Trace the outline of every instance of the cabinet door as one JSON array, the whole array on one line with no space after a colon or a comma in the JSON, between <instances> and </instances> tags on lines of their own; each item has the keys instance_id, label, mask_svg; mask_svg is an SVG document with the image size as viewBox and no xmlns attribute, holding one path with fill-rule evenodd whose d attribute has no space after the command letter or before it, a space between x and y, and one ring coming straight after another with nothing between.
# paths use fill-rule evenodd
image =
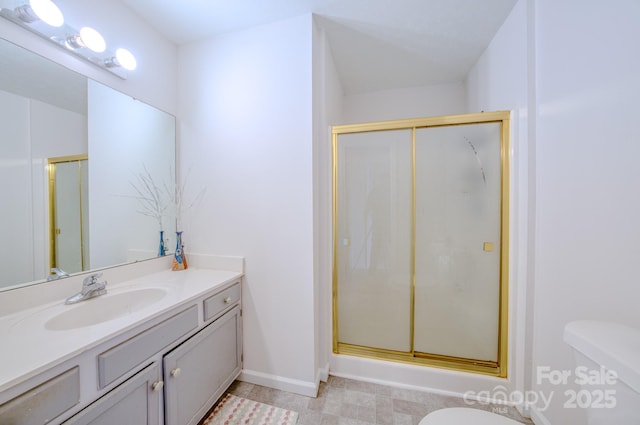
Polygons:
<instances>
[{"instance_id":1,"label":"cabinet door","mask_svg":"<svg viewBox=\"0 0 640 425\"><path fill-rule=\"evenodd\" d=\"M159 368L157 363L153 363L133 377L114 389L67 421L64 425L113 425L117 424L138 425L160 425L160 411L159 407L162 384L159 380Z\"/></svg>"},{"instance_id":2,"label":"cabinet door","mask_svg":"<svg viewBox=\"0 0 640 425\"><path fill-rule=\"evenodd\" d=\"M188 425L197 424L238 375L241 369L241 325L240 308L237 306L164 357L165 397L165 425Z\"/></svg>"}]
</instances>

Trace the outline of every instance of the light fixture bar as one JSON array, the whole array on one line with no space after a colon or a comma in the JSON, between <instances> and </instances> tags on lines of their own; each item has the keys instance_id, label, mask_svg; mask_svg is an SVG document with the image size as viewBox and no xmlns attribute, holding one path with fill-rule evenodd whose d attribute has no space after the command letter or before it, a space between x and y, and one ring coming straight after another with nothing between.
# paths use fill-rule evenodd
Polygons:
<instances>
[{"instance_id":1,"label":"light fixture bar","mask_svg":"<svg viewBox=\"0 0 640 425\"><path fill-rule=\"evenodd\" d=\"M115 53L106 49L106 42L96 30L85 26L79 31L65 23L61 12L51 0L34 0L28 1L0 0L0 16L52 42L67 51L123 79L127 79L127 70L135 69L136 60L130 52L126 62ZM43 12L48 14L42 16Z\"/></svg>"},{"instance_id":2,"label":"light fixture bar","mask_svg":"<svg viewBox=\"0 0 640 425\"><path fill-rule=\"evenodd\" d=\"M37 21L40 19L29 5L24 5L14 9L14 13L17 18L22 21L26 23L32 23Z\"/></svg>"}]
</instances>

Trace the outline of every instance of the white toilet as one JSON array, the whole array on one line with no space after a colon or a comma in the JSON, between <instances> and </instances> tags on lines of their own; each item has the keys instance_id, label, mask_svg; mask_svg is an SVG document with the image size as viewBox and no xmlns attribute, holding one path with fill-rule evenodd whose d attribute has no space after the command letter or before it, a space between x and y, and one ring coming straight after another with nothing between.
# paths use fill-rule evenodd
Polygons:
<instances>
[{"instance_id":1,"label":"white toilet","mask_svg":"<svg viewBox=\"0 0 640 425\"><path fill-rule=\"evenodd\" d=\"M576 365L573 375L578 383L584 383L581 390L589 400L600 400L600 405L587 405L581 406L587 411L588 425L619 425L640 424L640 348L640 330L616 323L597 321L574 321L565 326L564 341L573 348ZM419 425L515 425L520 423L510 419L490 412L469 408L447 408L431 412L421 420ZM607 370L616 372L617 378L611 378Z\"/></svg>"},{"instance_id":2,"label":"white toilet","mask_svg":"<svg viewBox=\"0 0 640 425\"><path fill-rule=\"evenodd\" d=\"M581 387L582 396L577 399L591 401L591 405L584 402L589 425L623 425L640 423L640 352L640 330L617 323L585 320L572 322L566 325L563 339L573 348L576 365L574 376L584 383ZM612 370L618 377L607 378ZM595 379L584 379L591 373Z\"/></svg>"},{"instance_id":3,"label":"white toilet","mask_svg":"<svg viewBox=\"0 0 640 425\"><path fill-rule=\"evenodd\" d=\"M459 407L461 408L444 408L430 413L421 420L419 425L522 425L521 423L497 414L477 409Z\"/></svg>"}]
</instances>

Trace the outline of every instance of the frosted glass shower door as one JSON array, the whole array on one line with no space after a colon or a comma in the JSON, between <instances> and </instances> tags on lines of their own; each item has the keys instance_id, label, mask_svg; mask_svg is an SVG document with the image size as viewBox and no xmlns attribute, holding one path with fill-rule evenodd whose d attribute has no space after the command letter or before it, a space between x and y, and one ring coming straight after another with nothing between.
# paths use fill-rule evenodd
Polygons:
<instances>
[{"instance_id":1,"label":"frosted glass shower door","mask_svg":"<svg viewBox=\"0 0 640 425\"><path fill-rule=\"evenodd\" d=\"M87 240L88 236L87 227L88 185L87 160L56 162L49 165L53 168L53 202L51 206L53 210L52 216L54 221L53 243L54 251L52 259L52 264L68 273L74 273L87 270L88 266L85 262L88 247Z\"/></svg>"},{"instance_id":2,"label":"frosted glass shower door","mask_svg":"<svg viewBox=\"0 0 640 425\"><path fill-rule=\"evenodd\" d=\"M501 241L501 125L497 123L476 124L423 128L416 129L416 171L415 320L414 348L416 352L492 362L498 362Z\"/></svg>"},{"instance_id":3,"label":"frosted glass shower door","mask_svg":"<svg viewBox=\"0 0 640 425\"><path fill-rule=\"evenodd\" d=\"M411 348L410 324L411 320L411 221L412 213L411 182L412 130L341 134L337 144L336 227L336 258L338 343L396 351L409 352Z\"/></svg>"}]
</instances>

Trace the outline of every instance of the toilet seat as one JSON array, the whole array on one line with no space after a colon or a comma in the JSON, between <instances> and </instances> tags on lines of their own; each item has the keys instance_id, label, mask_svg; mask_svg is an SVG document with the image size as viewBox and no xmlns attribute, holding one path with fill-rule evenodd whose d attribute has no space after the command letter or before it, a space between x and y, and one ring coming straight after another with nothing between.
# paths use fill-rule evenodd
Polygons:
<instances>
[{"instance_id":1,"label":"toilet seat","mask_svg":"<svg viewBox=\"0 0 640 425\"><path fill-rule=\"evenodd\" d=\"M477 409L469 408L445 408L430 413L423 418L418 425L522 425L518 422L497 414Z\"/></svg>"}]
</instances>

